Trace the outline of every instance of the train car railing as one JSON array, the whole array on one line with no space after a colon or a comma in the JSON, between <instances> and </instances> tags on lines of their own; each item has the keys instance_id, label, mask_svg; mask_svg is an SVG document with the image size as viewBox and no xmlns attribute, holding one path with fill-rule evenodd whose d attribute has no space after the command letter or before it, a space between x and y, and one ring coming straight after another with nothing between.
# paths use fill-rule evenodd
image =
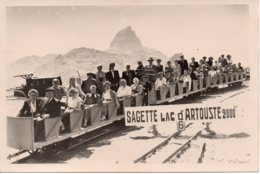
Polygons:
<instances>
[{"instance_id":1,"label":"train car railing","mask_svg":"<svg viewBox=\"0 0 260 174\"><path fill-rule=\"evenodd\" d=\"M70 132L73 132L81 130L82 122L83 122L84 112L85 111L81 110L79 111L72 111L74 112L70 113L69 118L70 116Z\"/></svg>"}]
</instances>

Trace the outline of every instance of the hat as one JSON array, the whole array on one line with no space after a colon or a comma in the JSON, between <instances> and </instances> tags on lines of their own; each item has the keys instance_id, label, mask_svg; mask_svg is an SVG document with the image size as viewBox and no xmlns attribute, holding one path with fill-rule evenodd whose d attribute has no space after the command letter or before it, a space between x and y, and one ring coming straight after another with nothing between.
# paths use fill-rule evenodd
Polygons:
<instances>
[{"instance_id":1,"label":"hat","mask_svg":"<svg viewBox=\"0 0 260 174\"><path fill-rule=\"evenodd\" d=\"M56 78L51 81L55 82L53 81L60 81Z\"/></svg>"},{"instance_id":2,"label":"hat","mask_svg":"<svg viewBox=\"0 0 260 174\"><path fill-rule=\"evenodd\" d=\"M147 60L149 61L153 61L155 60L151 57Z\"/></svg>"},{"instance_id":3,"label":"hat","mask_svg":"<svg viewBox=\"0 0 260 174\"><path fill-rule=\"evenodd\" d=\"M227 55L227 58L231 58L231 55Z\"/></svg>"},{"instance_id":4,"label":"hat","mask_svg":"<svg viewBox=\"0 0 260 174\"><path fill-rule=\"evenodd\" d=\"M180 55L180 58L184 58L184 55Z\"/></svg>"},{"instance_id":5,"label":"hat","mask_svg":"<svg viewBox=\"0 0 260 174\"><path fill-rule=\"evenodd\" d=\"M155 61L160 62L161 62L161 59L158 59Z\"/></svg>"},{"instance_id":6,"label":"hat","mask_svg":"<svg viewBox=\"0 0 260 174\"><path fill-rule=\"evenodd\" d=\"M98 65L97 68L102 68L102 65Z\"/></svg>"},{"instance_id":7,"label":"hat","mask_svg":"<svg viewBox=\"0 0 260 174\"><path fill-rule=\"evenodd\" d=\"M38 97L38 91L35 89L30 89L28 92L28 97L31 93L35 93Z\"/></svg>"},{"instance_id":8,"label":"hat","mask_svg":"<svg viewBox=\"0 0 260 174\"><path fill-rule=\"evenodd\" d=\"M111 82L107 81L106 82L105 80L104 85L109 84L107 85L111 85Z\"/></svg>"},{"instance_id":9,"label":"hat","mask_svg":"<svg viewBox=\"0 0 260 174\"><path fill-rule=\"evenodd\" d=\"M126 68L130 68L130 65L126 65Z\"/></svg>"},{"instance_id":10,"label":"hat","mask_svg":"<svg viewBox=\"0 0 260 174\"><path fill-rule=\"evenodd\" d=\"M53 91L54 91L54 88L53 87L49 87L45 89L46 92Z\"/></svg>"},{"instance_id":11,"label":"hat","mask_svg":"<svg viewBox=\"0 0 260 174\"><path fill-rule=\"evenodd\" d=\"M136 62L139 64L143 62L141 61Z\"/></svg>"},{"instance_id":12,"label":"hat","mask_svg":"<svg viewBox=\"0 0 260 174\"><path fill-rule=\"evenodd\" d=\"M90 75L94 76L94 74L90 72L86 74L89 76Z\"/></svg>"},{"instance_id":13,"label":"hat","mask_svg":"<svg viewBox=\"0 0 260 174\"><path fill-rule=\"evenodd\" d=\"M167 61L167 63L171 63L171 61Z\"/></svg>"}]
</instances>

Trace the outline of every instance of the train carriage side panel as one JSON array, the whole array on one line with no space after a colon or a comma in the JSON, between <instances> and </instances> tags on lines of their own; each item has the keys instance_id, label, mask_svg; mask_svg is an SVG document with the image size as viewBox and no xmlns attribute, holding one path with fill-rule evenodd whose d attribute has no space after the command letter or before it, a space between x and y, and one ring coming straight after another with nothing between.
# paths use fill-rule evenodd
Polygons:
<instances>
[{"instance_id":1,"label":"train carriage side panel","mask_svg":"<svg viewBox=\"0 0 260 174\"><path fill-rule=\"evenodd\" d=\"M171 98L175 96L176 88L176 83L172 83L174 84L170 85L169 89L170 91L170 96Z\"/></svg>"},{"instance_id":2,"label":"train carriage side panel","mask_svg":"<svg viewBox=\"0 0 260 174\"><path fill-rule=\"evenodd\" d=\"M224 76L223 75L219 75L218 78L218 84L223 84L224 78Z\"/></svg>"},{"instance_id":3,"label":"train carriage side panel","mask_svg":"<svg viewBox=\"0 0 260 174\"><path fill-rule=\"evenodd\" d=\"M136 106L142 106L143 105L143 101L144 95L137 95L135 98L135 102Z\"/></svg>"},{"instance_id":4,"label":"train carriage side panel","mask_svg":"<svg viewBox=\"0 0 260 174\"><path fill-rule=\"evenodd\" d=\"M156 104L157 100L156 97L156 93L155 86L153 85L151 90L149 91L148 92L148 103L154 105L152 104Z\"/></svg>"},{"instance_id":5,"label":"train carriage side panel","mask_svg":"<svg viewBox=\"0 0 260 174\"><path fill-rule=\"evenodd\" d=\"M7 144L8 146L16 149L31 150L33 149L34 137L34 125L33 120L32 118L20 117L7 117Z\"/></svg>"},{"instance_id":6,"label":"train carriage side panel","mask_svg":"<svg viewBox=\"0 0 260 174\"><path fill-rule=\"evenodd\" d=\"M204 88L203 87L204 78L200 77L199 80L199 88L200 90Z\"/></svg>"},{"instance_id":7,"label":"train carriage side panel","mask_svg":"<svg viewBox=\"0 0 260 174\"><path fill-rule=\"evenodd\" d=\"M182 95L183 93L183 83L178 83L178 95Z\"/></svg>"},{"instance_id":8,"label":"train carriage side panel","mask_svg":"<svg viewBox=\"0 0 260 174\"><path fill-rule=\"evenodd\" d=\"M99 123L101 121L101 117L103 108L102 106L94 106L92 107L87 109L86 115L87 114L88 114L87 118L90 118L91 123L94 124Z\"/></svg>"},{"instance_id":9,"label":"train carriage side panel","mask_svg":"<svg viewBox=\"0 0 260 174\"><path fill-rule=\"evenodd\" d=\"M169 87L167 86L163 87L161 87L160 90L160 98L161 100L165 100L166 98L166 96L169 90Z\"/></svg>"},{"instance_id":10,"label":"train carriage side panel","mask_svg":"<svg viewBox=\"0 0 260 174\"><path fill-rule=\"evenodd\" d=\"M198 80L194 80L192 81L193 87L193 91L197 91L198 89Z\"/></svg>"},{"instance_id":11,"label":"train carriage side panel","mask_svg":"<svg viewBox=\"0 0 260 174\"><path fill-rule=\"evenodd\" d=\"M109 103L108 103L106 107L107 107L108 111L108 117L109 119L113 118L117 116L117 107L115 102L111 102Z\"/></svg>"},{"instance_id":12,"label":"train carriage side panel","mask_svg":"<svg viewBox=\"0 0 260 174\"><path fill-rule=\"evenodd\" d=\"M229 81L229 75L228 74L224 74L225 83L228 83Z\"/></svg>"},{"instance_id":13,"label":"train carriage side panel","mask_svg":"<svg viewBox=\"0 0 260 174\"><path fill-rule=\"evenodd\" d=\"M59 131L61 124L61 117L54 117L52 118L48 118L44 119L45 134L45 138L47 141L58 137L59 135Z\"/></svg>"},{"instance_id":14,"label":"train carriage side panel","mask_svg":"<svg viewBox=\"0 0 260 174\"><path fill-rule=\"evenodd\" d=\"M70 128L71 132L74 132L80 130L81 128L82 123L84 115L84 111L82 110L80 111L74 111L71 113L70 114Z\"/></svg>"}]
</instances>

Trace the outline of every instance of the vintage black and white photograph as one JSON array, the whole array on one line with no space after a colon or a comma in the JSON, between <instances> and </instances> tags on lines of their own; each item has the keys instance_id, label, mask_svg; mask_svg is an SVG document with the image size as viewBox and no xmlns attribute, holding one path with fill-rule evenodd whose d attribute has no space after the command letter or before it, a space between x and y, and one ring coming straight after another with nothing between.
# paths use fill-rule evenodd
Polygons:
<instances>
[{"instance_id":1,"label":"vintage black and white photograph","mask_svg":"<svg viewBox=\"0 0 260 174\"><path fill-rule=\"evenodd\" d=\"M6 2L4 7L5 23L5 40L2 54L5 67L3 80L5 111L2 117L1 134L2 139L0 160L6 171L59 171L63 172L72 171L90 172L95 171L133 172L178 171L184 172L207 171L215 172L228 171L258 171L258 64L258 44L257 40L258 12L258 0L241 2L237 1L164 1L160 5L160 1L127 1L123 3L119 1L78 4L49 3L51 4L24 3L14 4Z\"/></svg>"}]
</instances>

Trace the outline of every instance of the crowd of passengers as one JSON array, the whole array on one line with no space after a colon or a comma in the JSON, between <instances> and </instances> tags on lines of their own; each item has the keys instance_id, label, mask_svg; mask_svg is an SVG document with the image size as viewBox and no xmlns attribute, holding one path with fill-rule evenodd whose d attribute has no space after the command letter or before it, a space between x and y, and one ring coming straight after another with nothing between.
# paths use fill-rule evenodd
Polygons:
<instances>
[{"instance_id":1,"label":"crowd of passengers","mask_svg":"<svg viewBox=\"0 0 260 174\"><path fill-rule=\"evenodd\" d=\"M182 54L179 59L172 62L167 60L167 64L164 68L161 63L161 59L156 59L157 64L154 64L155 59L151 58L148 59L148 65L144 66L141 61L138 61L138 66L134 71L129 64L126 66L126 70L122 72L122 76L119 75L119 71L115 69L115 63L109 64L109 72L104 72L101 65L97 67L97 73L87 73L87 79L83 80L81 84L77 83L77 79L73 77L69 79L69 86L66 88L60 85L59 79L53 79L53 85L45 90L46 91L46 95L44 99L38 99L38 90L32 89L27 93L29 98L24 104L18 114L19 117L33 117L35 126L37 127L35 134L36 140L41 140L39 134L41 134L44 127L43 120L49 117L62 117L62 121L61 132L69 132L69 116L72 111L80 111L86 107L90 107L96 105L103 105L110 102L115 102L118 109L120 105L119 102L122 99L138 95L143 95L143 105L148 105L148 92L150 89L151 91L153 84L157 92L163 87L181 82L183 82L183 87L191 89L191 81L209 76L211 77L227 73L238 72L242 72L243 68L239 62L238 65L234 64L230 55L221 55L218 59L214 61L213 57L204 57L197 62L193 56L189 64ZM157 75L158 78L154 79L143 73L145 71L149 71ZM83 122L84 127L92 123L87 117L86 117ZM104 110L101 120L105 120L108 119ZM62 112L61 106L65 106L66 109ZM66 102L61 101L62 98L66 98Z\"/></svg>"}]
</instances>

